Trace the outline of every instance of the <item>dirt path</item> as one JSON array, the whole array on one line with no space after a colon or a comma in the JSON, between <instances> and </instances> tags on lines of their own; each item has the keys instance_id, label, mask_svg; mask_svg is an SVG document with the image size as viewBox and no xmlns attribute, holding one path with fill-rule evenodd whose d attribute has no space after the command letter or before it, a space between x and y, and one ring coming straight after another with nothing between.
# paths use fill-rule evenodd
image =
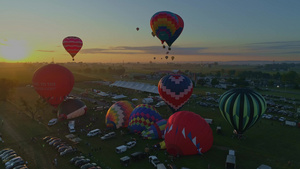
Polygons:
<instances>
[{"instance_id":1,"label":"dirt path","mask_svg":"<svg viewBox=\"0 0 300 169\"><path fill-rule=\"evenodd\" d=\"M31 140L32 137L21 131L19 129L22 124L18 122L32 120L29 117L23 114L19 114L19 110L16 107L9 103L0 103L0 119L4 121L2 125L0 122L0 131L3 137L4 143L0 143L0 149L7 147L14 149L20 156L24 156L23 158L28 161L28 167L33 168L39 169L44 168L51 169L52 167L51 160L43 150L41 145L40 148L36 148L38 143ZM5 166L0 165L0 169ZM36 121L31 121L34 123ZM26 123L23 124L26 125Z\"/></svg>"}]
</instances>

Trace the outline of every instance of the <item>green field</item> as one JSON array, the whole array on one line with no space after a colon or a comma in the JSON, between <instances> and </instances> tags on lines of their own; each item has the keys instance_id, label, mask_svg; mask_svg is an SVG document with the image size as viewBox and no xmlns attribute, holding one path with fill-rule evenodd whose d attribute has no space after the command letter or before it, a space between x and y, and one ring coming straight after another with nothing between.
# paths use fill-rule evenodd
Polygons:
<instances>
[{"instance_id":1,"label":"green field","mask_svg":"<svg viewBox=\"0 0 300 169\"><path fill-rule=\"evenodd\" d=\"M199 106L196 102L201 99L207 91L222 94L225 90L209 88L205 88L198 86L193 90L199 97L190 100L182 109L194 112L206 118L211 118L215 120L211 126L213 132L214 140L213 147L207 152L202 155L184 156L177 158L173 162L178 168L183 167L188 167L192 169L207 168L210 164L210 168L219 169L224 168L226 156L230 148L236 150L237 166L238 169L251 169L256 168L261 164L266 164L271 166L276 169L281 169L300 168L300 146L299 142L300 136L300 128L285 126L278 121L262 119L245 133L245 139L232 138L232 128L223 118L220 113L218 108L211 108ZM52 112L53 108L49 106L47 110L41 114L40 122L33 120L21 110L17 108L20 106L19 98L23 97L32 104L38 97L33 88L21 86L16 89L11 99L12 103L0 103L0 118L6 119L4 125L0 128L5 142L0 144L0 148L9 147L15 149L23 158L27 160L31 169L54 168L50 162L57 156L57 151L52 147L46 144L42 140L43 137L48 135L60 137L66 141L69 141L64 136L68 133L67 122L60 122L56 125L52 127L47 127L47 122L52 118L57 116ZM120 129L116 131L117 137L102 142L99 137L90 138L86 137L86 133L79 132L79 126L77 126L77 134L84 140L80 143L75 145L86 157L89 153L92 155L91 160L97 163L103 168L109 168L113 169L124 168L119 161L122 156L129 155L136 151L143 151L147 145L153 145L163 140L142 140L138 135L132 134L120 135ZM99 80L113 80L112 76L105 74L75 72L79 68L75 66L69 68L74 71L75 83L72 93L79 93L93 88L108 92L127 95L129 99L136 98L140 98L136 105L141 103L141 98L147 97L149 93L141 93L127 89L120 89L92 83L86 83L86 81ZM91 129L96 128L105 129L105 120L106 110L96 112L91 109L96 105L87 101L85 101L89 109L86 115L77 119L80 123L80 128ZM14 77L24 84L30 83L30 75L35 71L19 67ZM115 147L123 144L134 137L137 141L137 145L128 151L122 154L115 153ZM71 157L79 154L78 153L62 157L58 156L58 168L71 169L79 168L68 163ZM141 168L150 169L155 168L145 159L138 162L131 162L127 168L132 169L137 169ZM166 154L164 150L152 151L149 154L158 155L159 160L166 164L171 163L171 158ZM263 94L282 95L300 100L300 96L296 93L291 93L287 96L285 93L266 91L261 91ZM157 109L164 118L168 118L172 112L165 106ZM221 126L224 134L216 134L216 126ZM149 72L147 71L139 71L137 67L131 67L130 71L135 72ZM96 99L111 101L111 99L98 97ZM1 78L6 76L4 72L0 72ZM89 120L91 117L96 119L93 123ZM32 137L38 138L36 141L32 141ZM101 150L94 151L96 148L101 148ZM8 68L4 70L16 70ZM121 129L126 132L128 129ZM89 97L95 97L90 94ZM291 164L287 165L290 160Z\"/></svg>"}]
</instances>

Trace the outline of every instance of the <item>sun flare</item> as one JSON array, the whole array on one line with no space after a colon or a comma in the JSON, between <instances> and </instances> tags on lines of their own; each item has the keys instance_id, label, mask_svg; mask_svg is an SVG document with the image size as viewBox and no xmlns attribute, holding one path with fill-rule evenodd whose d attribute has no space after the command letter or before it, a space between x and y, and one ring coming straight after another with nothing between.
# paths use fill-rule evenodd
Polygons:
<instances>
[{"instance_id":1,"label":"sun flare","mask_svg":"<svg viewBox=\"0 0 300 169\"><path fill-rule=\"evenodd\" d=\"M2 57L7 60L14 61L18 61L26 58L29 54L29 49L26 41L22 40L10 40L2 41L1 39L0 44L0 57Z\"/></svg>"}]
</instances>

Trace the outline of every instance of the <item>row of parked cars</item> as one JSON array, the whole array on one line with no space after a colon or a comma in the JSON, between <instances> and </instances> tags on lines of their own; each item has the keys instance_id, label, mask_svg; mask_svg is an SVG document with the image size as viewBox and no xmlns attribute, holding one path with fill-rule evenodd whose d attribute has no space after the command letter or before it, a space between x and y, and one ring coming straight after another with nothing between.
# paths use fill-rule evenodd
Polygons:
<instances>
[{"instance_id":1,"label":"row of parked cars","mask_svg":"<svg viewBox=\"0 0 300 169\"><path fill-rule=\"evenodd\" d=\"M56 148L60 155L61 156L63 156L70 153L76 152L77 150L78 149L74 148L67 143L65 142L61 139L57 137L49 136L45 136L43 139L45 142L54 147L55 147L55 150Z\"/></svg>"},{"instance_id":2,"label":"row of parked cars","mask_svg":"<svg viewBox=\"0 0 300 169\"><path fill-rule=\"evenodd\" d=\"M25 164L28 163L21 158L13 149L7 148L5 148L0 151L0 157L2 161L5 165L5 169L28 169L27 165Z\"/></svg>"},{"instance_id":3,"label":"row of parked cars","mask_svg":"<svg viewBox=\"0 0 300 169\"><path fill-rule=\"evenodd\" d=\"M95 163L93 163L89 160L91 159L86 158L83 156L76 156L72 158L71 157L70 163L75 165L76 166L80 167L80 169L100 169L102 168Z\"/></svg>"}]
</instances>

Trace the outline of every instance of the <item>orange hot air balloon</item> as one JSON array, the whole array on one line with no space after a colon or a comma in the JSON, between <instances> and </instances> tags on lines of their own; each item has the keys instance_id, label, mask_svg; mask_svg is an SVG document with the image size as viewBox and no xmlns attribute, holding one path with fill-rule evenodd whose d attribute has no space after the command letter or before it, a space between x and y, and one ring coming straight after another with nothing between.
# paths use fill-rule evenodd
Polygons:
<instances>
[{"instance_id":1,"label":"orange hot air balloon","mask_svg":"<svg viewBox=\"0 0 300 169\"><path fill-rule=\"evenodd\" d=\"M39 95L55 108L61 103L63 102L65 98L71 91L73 87L74 83L74 77L71 71L68 69L60 65L56 64L49 64L40 68L35 72L33 76L32 81L34 88Z\"/></svg>"},{"instance_id":2,"label":"orange hot air balloon","mask_svg":"<svg viewBox=\"0 0 300 169\"><path fill-rule=\"evenodd\" d=\"M72 57L72 58L74 62L74 58L77 53L81 50L83 43L81 39L75 36L69 36L65 38L64 37L63 44L63 45L65 49Z\"/></svg>"}]
</instances>

